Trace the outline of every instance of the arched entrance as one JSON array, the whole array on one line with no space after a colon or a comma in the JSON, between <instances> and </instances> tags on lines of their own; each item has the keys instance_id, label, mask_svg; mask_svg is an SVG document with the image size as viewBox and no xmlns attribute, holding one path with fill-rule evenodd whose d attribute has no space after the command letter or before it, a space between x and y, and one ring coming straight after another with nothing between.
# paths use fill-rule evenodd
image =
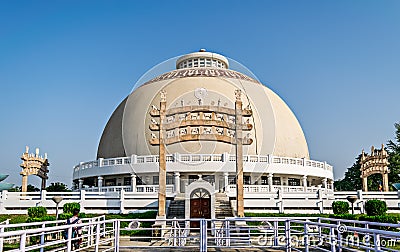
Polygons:
<instances>
[{"instance_id":1,"label":"arched entrance","mask_svg":"<svg viewBox=\"0 0 400 252\"><path fill-rule=\"evenodd\" d=\"M211 217L211 194L206 189L202 188L198 188L192 192L190 196L190 218L201 218L210 219ZM194 228L199 228L199 223L200 222L196 221L195 222L191 222L191 227Z\"/></svg>"},{"instance_id":2,"label":"arched entrance","mask_svg":"<svg viewBox=\"0 0 400 252\"><path fill-rule=\"evenodd\" d=\"M363 187L363 191L368 192L368 177L373 174L382 174L382 187L380 190L387 192L389 191L388 179L388 175L390 171L388 167L389 164L388 159L388 154L384 148L384 146L382 143L382 147L380 150L374 148L374 146L371 147L371 154L369 155L364 153L363 149L360 162L361 166L361 175Z\"/></svg>"}]
</instances>

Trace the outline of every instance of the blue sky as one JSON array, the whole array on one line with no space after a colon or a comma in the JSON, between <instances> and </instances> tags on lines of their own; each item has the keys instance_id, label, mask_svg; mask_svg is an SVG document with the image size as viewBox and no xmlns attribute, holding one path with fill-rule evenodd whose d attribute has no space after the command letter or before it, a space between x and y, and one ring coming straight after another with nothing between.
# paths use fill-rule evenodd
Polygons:
<instances>
[{"instance_id":1,"label":"blue sky","mask_svg":"<svg viewBox=\"0 0 400 252\"><path fill-rule=\"evenodd\" d=\"M400 1L361 1L4 1L0 2L0 111L1 115L0 134L0 172L11 175L6 181L20 184L20 156L27 145L48 153L50 164L50 182L60 181L70 185L73 165L95 159L98 143L104 127L114 109L130 91L140 76L153 66L167 59L203 48L223 54L244 64L265 84L282 97L295 113L306 135L312 159L326 161L335 166L335 177L340 178L363 148L368 149L394 138L394 123L400 121L399 97L400 87ZM39 187L38 178L29 177L29 182Z\"/></svg>"}]
</instances>

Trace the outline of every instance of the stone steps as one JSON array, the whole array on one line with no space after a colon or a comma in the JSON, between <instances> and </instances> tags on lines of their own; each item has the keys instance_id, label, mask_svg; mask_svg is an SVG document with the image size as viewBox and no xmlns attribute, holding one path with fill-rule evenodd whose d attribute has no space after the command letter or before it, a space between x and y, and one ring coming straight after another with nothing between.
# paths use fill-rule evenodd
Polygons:
<instances>
[{"instance_id":1,"label":"stone steps","mask_svg":"<svg viewBox=\"0 0 400 252\"><path fill-rule=\"evenodd\" d=\"M218 219L229 217L233 217L232 210L229 200L225 193L217 193L213 196L215 196L215 217ZM168 219L172 219L175 218L180 219L184 219L185 217L185 200L180 197L176 197L173 201L171 201L168 209L167 216Z\"/></svg>"},{"instance_id":2,"label":"stone steps","mask_svg":"<svg viewBox=\"0 0 400 252\"><path fill-rule=\"evenodd\" d=\"M219 219L229 217L233 217L232 210L229 200L225 193L216 193L215 196L215 215L217 219Z\"/></svg>"},{"instance_id":3,"label":"stone steps","mask_svg":"<svg viewBox=\"0 0 400 252\"><path fill-rule=\"evenodd\" d=\"M167 218L170 219L176 218L179 219L184 219L185 217L185 200L172 200L170 204L168 210Z\"/></svg>"}]
</instances>

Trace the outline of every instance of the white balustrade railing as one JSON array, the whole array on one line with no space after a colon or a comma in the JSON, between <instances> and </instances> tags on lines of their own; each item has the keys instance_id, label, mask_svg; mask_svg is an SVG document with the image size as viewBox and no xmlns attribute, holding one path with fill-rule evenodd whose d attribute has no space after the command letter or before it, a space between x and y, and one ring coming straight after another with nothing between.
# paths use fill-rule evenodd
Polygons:
<instances>
[{"instance_id":1,"label":"white balustrade railing","mask_svg":"<svg viewBox=\"0 0 400 252\"><path fill-rule=\"evenodd\" d=\"M141 193L158 193L159 189L159 186L157 185L137 185L136 188L136 192ZM166 185L166 192L169 193L173 193L174 191L174 185Z\"/></svg>"},{"instance_id":2,"label":"white balustrade railing","mask_svg":"<svg viewBox=\"0 0 400 252\"><path fill-rule=\"evenodd\" d=\"M127 192L131 192L132 191L132 187L130 186L108 186L104 187L94 187L86 188L83 190L90 192L99 192L97 191L104 192L121 192L119 191L123 190Z\"/></svg>"},{"instance_id":3,"label":"white balustrade railing","mask_svg":"<svg viewBox=\"0 0 400 252\"><path fill-rule=\"evenodd\" d=\"M53 201L53 196L60 196L63 198L59 206L60 210L65 203L77 202L81 204L81 211L88 213L128 213L129 211L144 208L156 208L156 205L149 205L157 201L159 188L158 185L137 185L132 192L132 187L129 187L129 191L125 186L106 188L108 187L96 188L90 188L90 190L83 190L71 192L47 192L43 190L40 192L9 192L5 190L0 193L0 214L26 214L29 207L39 206L43 206L47 208L49 213L54 214L56 211L56 205ZM173 185L166 185L166 197L173 198L176 194Z\"/></svg>"},{"instance_id":4,"label":"white balustrade railing","mask_svg":"<svg viewBox=\"0 0 400 252\"><path fill-rule=\"evenodd\" d=\"M8 199L27 200L36 200L41 199L41 193L39 192L23 192L25 193L19 192L13 192L3 191L3 195L5 192L6 196L2 196L2 198L6 197Z\"/></svg>"},{"instance_id":5,"label":"white balustrade railing","mask_svg":"<svg viewBox=\"0 0 400 252\"><path fill-rule=\"evenodd\" d=\"M114 192L121 192L122 190L126 192L150 193L157 193L158 191L159 186L157 185L136 185L136 187L134 191L132 191L132 186L112 186L96 187L82 188L87 192L105 192L109 193ZM174 191L174 185L167 185L166 188L166 192L169 193L173 193Z\"/></svg>"},{"instance_id":6,"label":"white balustrade railing","mask_svg":"<svg viewBox=\"0 0 400 252\"><path fill-rule=\"evenodd\" d=\"M59 206L60 209L65 203L74 202L79 202L81 205L81 210L86 213L125 213L139 209L156 209L159 189L158 185L137 185L133 191L126 191L122 185L119 189L112 187L112 190L100 190L89 191L83 190L75 192L46 192L44 189L41 193L35 192L14 192L2 191L0 199L0 214L26 214L28 208L35 206L43 206L47 208L49 213L55 214L56 206L52 199L55 196L61 196L63 199ZM272 188L268 185L244 185L244 195L245 205L248 211L252 211L252 207L258 208L262 206L266 208L280 206L279 211L287 211L282 207L289 207L290 211L310 212L314 211L326 212L330 212L332 202L336 200L347 201L347 196L354 195L358 198L354 206L357 210L357 213L364 212L364 205L367 200L374 199L380 199L386 201L389 212L400 212L399 208L400 204L400 192L364 192L360 191L342 192L335 192L329 188L315 187L291 186L273 186ZM225 189L226 195L231 198L236 198L236 185L228 185ZM174 185L167 185L166 188L167 197L172 198L176 196ZM301 200L301 210L295 210ZM272 202L270 199L276 199Z\"/></svg>"},{"instance_id":7,"label":"white balustrade railing","mask_svg":"<svg viewBox=\"0 0 400 252\"><path fill-rule=\"evenodd\" d=\"M257 163L277 164L290 165L294 165L318 168L330 171L332 171L333 167L325 162L310 160L302 158L280 157L269 155L262 156L254 155L244 155L243 158L244 162ZM76 172L80 170L89 169L96 167L126 165L132 164L153 163L159 163L159 155L147 155L141 156L133 155L129 157L121 157L105 159L101 158L95 161L85 162L79 164L74 167L74 171ZM187 162L191 163L208 162L236 162L236 156L227 153L221 154L179 154L166 155L166 162Z\"/></svg>"},{"instance_id":8,"label":"white balustrade railing","mask_svg":"<svg viewBox=\"0 0 400 252\"><path fill-rule=\"evenodd\" d=\"M244 192L247 193L257 193L270 192L269 186L267 185L244 185ZM236 186L235 187L236 189Z\"/></svg>"},{"instance_id":9,"label":"white balustrade railing","mask_svg":"<svg viewBox=\"0 0 400 252\"><path fill-rule=\"evenodd\" d=\"M313 187L296 186L279 186L275 185L274 184L272 192L271 190L269 185L243 185L244 193L247 194L267 193L271 192L271 193L275 193L279 191L284 192L309 192L314 193L323 188L320 187L311 186ZM227 191L236 193L236 184L232 184L227 186ZM331 192L333 192L333 190L329 188L327 190Z\"/></svg>"}]
</instances>

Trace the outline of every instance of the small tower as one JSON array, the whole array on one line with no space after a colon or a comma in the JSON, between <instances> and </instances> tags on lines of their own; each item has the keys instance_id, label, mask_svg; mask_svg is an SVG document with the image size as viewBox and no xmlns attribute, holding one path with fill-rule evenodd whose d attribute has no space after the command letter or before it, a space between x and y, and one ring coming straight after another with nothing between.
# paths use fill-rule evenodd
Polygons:
<instances>
[{"instance_id":1,"label":"small tower","mask_svg":"<svg viewBox=\"0 0 400 252\"><path fill-rule=\"evenodd\" d=\"M41 178L42 180L41 188L42 190L46 188L46 181L48 178L47 173L49 172L48 168L49 164L47 157L47 153L45 153L43 157L39 155L39 148L36 148L35 154L31 153L31 154L27 153L29 152L29 148L30 147L26 146L26 151L22 154L21 158L23 161L21 165L22 171L21 170L20 174L22 177L22 192L26 192L27 190L28 178L29 175L35 175Z\"/></svg>"},{"instance_id":2,"label":"small tower","mask_svg":"<svg viewBox=\"0 0 400 252\"><path fill-rule=\"evenodd\" d=\"M361 161L360 159L361 169L360 167L363 189L364 192L368 191L367 179L370 175L375 174L382 174L383 185L383 191L389 191L388 180L388 175L390 171L388 167L389 164L388 159L388 152L384 149L384 145L382 143L381 149L376 149L372 145L371 150L370 156L365 154L364 149L362 152Z\"/></svg>"}]
</instances>

